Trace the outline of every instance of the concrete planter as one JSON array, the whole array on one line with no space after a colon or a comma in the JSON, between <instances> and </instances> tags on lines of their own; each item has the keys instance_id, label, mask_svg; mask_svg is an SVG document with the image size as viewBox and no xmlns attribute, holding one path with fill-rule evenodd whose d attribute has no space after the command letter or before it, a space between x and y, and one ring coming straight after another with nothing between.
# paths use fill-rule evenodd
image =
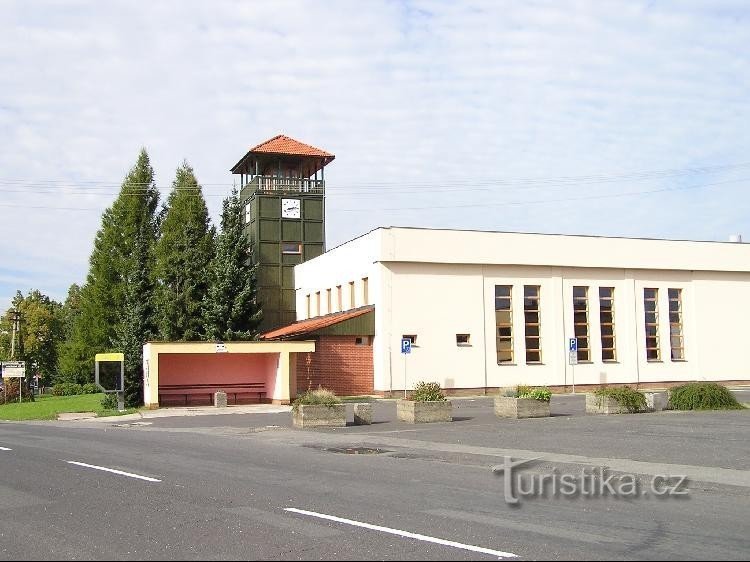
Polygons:
<instances>
[{"instance_id":1,"label":"concrete planter","mask_svg":"<svg viewBox=\"0 0 750 562\"><path fill-rule=\"evenodd\" d=\"M647 409L648 411L655 412L662 411L668 409L668 396L667 392L647 392L643 394L646 396Z\"/></svg>"},{"instance_id":2,"label":"concrete planter","mask_svg":"<svg viewBox=\"0 0 750 562\"><path fill-rule=\"evenodd\" d=\"M354 425L368 425L372 424L372 404L368 403L355 403L353 408L354 412Z\"/></svg>"},{"instance_id":3,"label":"concrete planter","mask_svg":"<svg viewBox=\"0 0 750 562\"><path fill-rule=\"evenodd\" d=\"M629 413L627 409L619 404L617 401L610 397L598 396L592 393L586 393L586 414L624 414Z\"/></svg>"},{"instance_id":4,"label":"concrete planter","mask_svg":"<svg viewBox=\"0 0 750 562\"><path fill-rule=\"evenodd\" d=\"M219 408L223 407L227 407L227 396L225 392L221 391L217 391L214 395L214 405Z\"/></svg>"},{"instance_id":5,"label":"concrete planter","mask_svg":"<svg viewBox=\"0 0 750 562\"><path fill-rule=\"evenodd\" d=\"M397 401L397 415L399 420L410 423L452 422L452 402L446 401L420 402L402 399Z\"/></svg>"},{"instance_id":6,"label":"concrete planter","mask_svg":"<svg viewBox=\"0 0 750 562\"><path fill-rule=\"evenodd\" d=\"M293 426L299 428L338 427L346 427L346 404L337 404L332 406L320 405L300 405L297 409L292 411Z\"/></svg>"},{"instance_id":7,"label":"concrete planter","mask_svg":"<svg viewBox=\"0 0 750 562\"><path fill-rule=\"evenodd\" d=\"M513 418L517 419L546 417L550 417L550 402L526 398L504 397L496 397L494 401L494 409L496 416L506 418Z\"/></svg>"}]
</instances>

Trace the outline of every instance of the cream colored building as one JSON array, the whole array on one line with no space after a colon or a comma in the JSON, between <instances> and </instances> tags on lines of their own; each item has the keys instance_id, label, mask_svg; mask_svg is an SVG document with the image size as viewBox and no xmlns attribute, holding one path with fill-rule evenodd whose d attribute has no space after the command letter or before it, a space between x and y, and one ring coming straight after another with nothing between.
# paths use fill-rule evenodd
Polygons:
<instances>
[{"instance_id":1,"label":"cream colored building","mask_svg":"<svg viewBox=\"0 0 750 562\"><path fill-rule=\"evenodd\" d=\"M374 392L385 393L410 388L419 380L436 381L449 390L486 389L519 384L561 386L625 383L647 385L693 380L750 381L750 364L743 352L750 338L750 244L403 228L378 228L295 268L296 305L298 321L374 304L376 333L372 340ZM568 339L578 336L577 365L570 365ZM403 356L400 347L403 336L415 339L411 354Z\"/></svg>"}]
</instances>

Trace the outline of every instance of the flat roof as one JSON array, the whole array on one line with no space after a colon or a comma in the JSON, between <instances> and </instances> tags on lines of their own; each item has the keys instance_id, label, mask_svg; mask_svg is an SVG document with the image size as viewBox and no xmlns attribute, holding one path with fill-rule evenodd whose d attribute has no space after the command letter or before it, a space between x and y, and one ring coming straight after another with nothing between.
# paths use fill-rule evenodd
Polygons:
<instances>
[{"instance_id":1,"label":"flat roof","mask_svg":"<svg viewBox=\"0 0 750 562\"><path fill-rule=\"evenodd\" d=\"M388 226L375 229L333 248L322 255L298 266L301 272L319 260L336 259L336 255L356 246L372 255L367 257L373 262L400 262L491 265L512 265L634 269L719 271L750 272L750 244L731 242L680 240L535 233Z\"/></svg>"}]
</instances>

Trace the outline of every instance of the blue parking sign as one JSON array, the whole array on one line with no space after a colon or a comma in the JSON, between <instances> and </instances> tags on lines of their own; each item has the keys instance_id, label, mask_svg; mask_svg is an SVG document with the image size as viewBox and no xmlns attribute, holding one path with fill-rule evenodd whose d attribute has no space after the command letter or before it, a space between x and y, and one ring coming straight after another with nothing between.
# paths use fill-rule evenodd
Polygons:
<instances>
[{"instance_id":1,"label":"blue parking sign","mask_svg":"<svg viewBox=\"0 0 750 562\"><path fill-rule=\"evenodd\" d=\"M569 341L569 352L573 352L577 351L577 338L570 338Z\"/></svg>"},{"instance_id":2,"label":"blue parking sign","mask_svg":"<svg viewBox=\"0 0 750 562\"><path fill-rule=\"evenodd\" d=\"M411 339L407 338L402 338L401 343L401 353L406 354L410 354L411 352L411 346L412 344Z\"/></svg>"}]
</instances>

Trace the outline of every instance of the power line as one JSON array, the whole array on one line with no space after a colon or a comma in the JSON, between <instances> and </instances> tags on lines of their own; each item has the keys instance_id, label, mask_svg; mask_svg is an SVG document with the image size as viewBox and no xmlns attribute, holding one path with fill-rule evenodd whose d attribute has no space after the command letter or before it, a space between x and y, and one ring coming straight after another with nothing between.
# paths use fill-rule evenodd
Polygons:
<instances>
[{"instance_id":1,"label":"power line","mask_svg":"<svg viewBox=\"0 0 750 562\"><path fill-rule=\"evenodd\" d=\"M679 192L740 182L750 181L750 177L741 178L704 184L633 192L594 195L579 197L567 197L555 199L546 199L531 201L514 201L494 203L453 204L445 206L428 206L385 208L374 208L340 209L332 208L328 212L352 212L405 211L464 208L521 206L540 204L614 198L644 195L667 192ZM39 209L77 211L97 211L102 212L102 208L93 208L63 207L36 205L20 205L0 203L0 207L13 208Z\"/></svg>"}]
</instances>

